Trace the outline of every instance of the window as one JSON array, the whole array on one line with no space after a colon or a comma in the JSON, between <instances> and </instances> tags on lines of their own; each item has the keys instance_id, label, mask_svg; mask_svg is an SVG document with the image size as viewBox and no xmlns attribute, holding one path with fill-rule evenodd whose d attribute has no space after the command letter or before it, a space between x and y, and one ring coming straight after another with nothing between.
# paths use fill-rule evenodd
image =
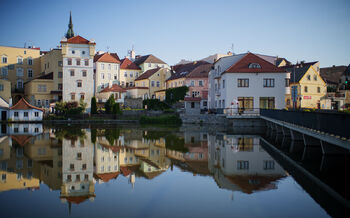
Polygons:
<instances>
[{"instance_id":1,"label":"window","mask_svg":"<svg viewBox=\"0 0 350 218\"><path fill-rule=\"evenodd\" d=\"M80 80L78 81L77 82L77 87L82 87L82 81Z\"/></svg>"},{"instance_id":2,"label":"window","mask_svg":"<svg viewBox=\"0 0 350 218\"><path fill-rule=\"evenodd\" d=\"M70 65L72 65L72 59L70 58L67 59L67 64Z\"/></svg>"},{"instance_id":3,"label":"window","mask_svg":"<svg viewBox=\"0 0 350 218\"><path fill-rule=\"evenodd\" d=\"M101 64L101 69L104 70L104 64Z\"/></svg>"},{"instance_id":4,"label":"window","mask_svg":"<svg viewBox=\"0 0 350 218\"><path fill-rule=\"evenodd\" d=\"M104 73L101 73L101 79L104 79Z\"/></svg>"},{"instance_id":5,"label":"window","mask_svg":"<svg viewBox=\"0 0 350 218\"><path fill-rule=\"evenodd\" d=\"M87 165L85 164L83 164L82 167L83 170L86 170L87 169Z\"/></svg>"},{"instance_id":6,"label":"window","mask_svg":"<svg viewBox=\"0 0 350 218\"><path fill-rule=\"evenodd\" d=\"M127 77L127 72L125 72L124 75L124 77Z\"/></svg>"},{"instance_id":7,"label":"window","mask_svg":"<svg viewBox=\"0 0 350 218\"><path fill-rule=\"evenodd\" d=\"M58 61L58 66L61 67L63 66L63 62L62 61Z\"/></svg>"},{"instance_id":8,"label":"window","mask_svg":"<svg viewBox=\"0 0 350 218\"><path fill-rule=\"evenodd\" d=\"M275 83L275 80L273 79L263 79L263 87L274 87Z\"/></svg>"},{"instance_id":9,"label":"window","mask_svg":"<svg viewBox=\"0 0 350 218\"><path fill-rule=\"evenodd\" d=\"M77 154L77 159L80 160L82 159L82 153L80 152L78 153Z\"/></svg>"},{"instance_id":10,"label":"window","mask_svg":"<svg viewBox=\"0 0 350 218\"><path fill-rule=\"evenodd\" d=\"M80 94L80 99L83 100L85 99L85 94L83 93Z\"/></svg>"},{"instance_id":11,"label":"window","mask_svg":"<svg viewBox=\"0 0 350 218\"><path fill-rule=\"evenodd\" d=\"M275 98L273 97L260 97L260 108L265 109L274 109L275 107Z\"/></svg>"},{"instance_id":12,"label":"window","mask_svg":"<svg viewBox=\"0 0 350 218\"><path fill-rule=\"evenodd\" d=\"M87 181L88 181L89 177L89 175L87 174L84 175L84 180Z\"/></svg>"},{"instance_id":13,"label":"window","mask_svg":"<svg viewBox=\"0 0 350 218\"><path fill-rule=\"evenodd\" d=\"M223 80L222 83L222 87L224 90L225 86L225 80Z\"/></svg>"},{"instance_id":14,"label":"window","mask_svg":"<svg viewBox=\"0 0 350 218\"><path fill-rule=\"evenodd\" d=\"M28 66L29 65L33 65L33 60L30 56L27 61Z\"/></svg>"},{"instance_id":15,"label":"window","mask_svg":"<svg viewBox=\"0 0 350 218\"><path fill-rule=\"evenodd\" d=\"M4 91L4 85L2 84L0 84L0 91Z\"/></svg>"},{"instance_id":16,"label":"window","mask_svg":"<svg viewBox=\"0 0 350 218\"><path fill-rule=\"evenodd\" d=\"M191 108L195 108L195 102L191 102Z\"/></svg>"},{"instance_id":17,"label":"window","mask_svg":"<svg viewBox=\"0 0 350 218\"><path fill-rule=\"evenodd\" d=\"M6 67L2 67L2 75L3 77L7 77L8 75L8 68Z\"/></svg>"},{"instance_id":18,"label":"window","mask_svg":"<svg viewBox=\"0 0 350 218\"><path fill-rule=\"evenodd\" d=\"M73 93L71 93L71 100L73 100L74 102L75 98L75 94Z\"/></svg>"},{"instance_id":19,"label":"window","mask_svg":"<svg viewBox=\"0 0 350 218\"><path fill-rule=\"evenodd\" d=\"M190 86L194 86L195 85L193 79L190 84Z\"/></svg>"},{"instance_id":20,"label":"window","mask_svg":"<svg viewBox=\"0 0 350 218\"><path fill-rule=\"evenodd\" d=\"M47 89L46 85L41 84L41 86L39 83L38 88L38 92L46 92L47 90Z\"/></svg>"},{"instance_id":21,"label":"window","mask_svg":"<svg viewBox=\"0 0 350 218\"><path fill-rule=\"evenodd\" d=\"M79 182L80 180L80 175L76 175L76 181Z\"/></svg>"},{"instance_id":22,"label":"window","mask_svg":"<svg viewBox=\"0 0 350 218\"><path fill-rule=\"evenodd\" d=\"M41 100L39 100L41 99L37 100L37 105L40 106L41 106Z\"/></svg>"},{"instance_id":23,"label":"window","mask_svg":"<svg viewBox=\"0 0 350 218\"><path fill-rule=\"evenodd\" d=\"M75 50L70 51L73 53L71 54L75 54Z\"/></svg>"},{"instance_id":24,"label":"window","mask_svg":"<svg viewBox=\"0 0 350 218\"><path fill-rule=\"evenodd\" d=\"M24 117L28 117L28 112L24 112Z\"/></svg>"},{"instance_id":25,"label":"window","mask_svg":"<svg viewBox=\"0 0 350 218\"><path fill-rule=\"evenodd\" d=\"M137 71L135 77L137 78L139 74Z\"/></svg>"},{"instance_id":26,"label":"window","mask_svg":"<svg viewBox=\"0 0 350 218\"><path fill-rule=\"evenodd\" d=\"M62 83L59 83L58 86L58 90L62 90L63 88L63 87Z\"/></svg>"},{"instance_id":27,"label":"window","mask_svg":"<svg viewBox=\"0 0 350 218\"><path fill-rule=\"evenodd\" d=\"M34 113L35 117L39 117L39 112L36 112ZM39 128L34 128L37 130Z\"/></svg>"},{"instance_id":28,"label":"window","mask_svg":"<svg viewBox=\"0 0 350 218\"><path fill-rule=\"evenodd\" d=\"M157 87L160 87L160 81L157 81L156 84Z\"/></svg>"},{"instance_id":29,"label":"window","mask_svg":"<svg viewBox=\"0 0 350 218\"><path fill-rule=\"evenodd\" d=\"M83 70L82 72L82 76L85 77L87 76L87 74L86 70Z\"/></svg>"},{"instance_id":30,"label":"window","mask_svg":"<svg viewBox=\"0 0 350 218\"><path fill-rule=\"evenodd\" d=\"M248 68L259 69L261 68L260 64L256 63L250 63L248 67Z\"/></svg>"},{"instance_id":31,"label":"window","mask_svg":"<svg viewBox=\"0 0 350 218\"><path fill-rule=\"evenodd\" d=\"M73 171L74 171L74 164L70 164L70 170Z\"/></svg>"},{"instance_id":32,"label":"window","mask_svg":"<svg viewBox=\"0 0 350 218\"><path fill-rule=\"evenodd\" d=\"M308 87L306 85L304 88L304 92L308 92Z\"/></svg>"},{"instance_id":33,"label":"window","mask_svg":"<svg viewBox=\"0 0 350 218\"><path fill-rule=\"evenodd\" d=\"M150 68L152 66L150 62L148 65Z\"/></svg>"},{"instance_id":34,"label":"window","mask_svg":"<svg viewBox=\"0 0 350 218\"><path fill-rule=\"evenodd\" d=\"M76 65L79 66L80 66L80 59L76 59Z\"/></svg>"},{"instance_id":35,"label":"window","mask_svg":"<svg viewBox=\"0 0 350 218\"><path fill-rule=\"evenodd\" d=\"M311 80L311 76L309 75L307 75L307 79L310 80Z\"/></svg>"},{"instance_id":36,"label":"window","mask_svg":"<svg viewBox=\"0 0 350 218\"><path fill-rule=\"evenodd\" d=\"M70 70L70 76L74 76L75 73L74 70Z\"/></svg>"},{"instance_id":37,"label":"window","mask_svg":"<svg viewBox=\"0 0 350 218\"><path fill-rule=\"evenodd\" d=\"M317 87L317 92L320 93L321 91L320 87Z\"/></svg>"},{"instance_id":38,"label":"window","mask_svg":"<svg viewBox=\"0 0 350 218\"><path fill-rule=\"evenodd\" d=\"M67 182L70 182L71 180L71 175L67 175Z\"/></svg>"},{"instance_id":39,"label":"window","mask_svg":"<svg viewBox=\"0 0 350 218\"><path fill-rule=\"evenodd\" d=\"M290 83L290 79L288 78L286 78L285 81L285 87L289 87Z\"/></svg>"},{"instance_id":40,"label":"window","mask_svg":"<svg viewBox=\"0 0 350 218\"><path fill-rule=\"evenodd\" d=\"M86 59L83 61L85 62L85 66L89 66L89 61L90 60Z\"/></svg>"},{"instance_id":41,"label":"window","mask_svg":"<svg viewBox=\"0 0 350 218\"><path fill-rule=\"evenodd\" d=\"M23 131L24 133L28 133L28 128L24 128ZM24 112L24 113L24 117L28 117L28 114L28 112ZM26 115L25 113L26 113L27 113Z\"/></svg>"},{"instance_id":42,"label":"window","mask_svg":"<svg viewBox=\"0 0 350 218\"><path fill-rule=\"evenodd\" d=\"M33 77L33 73L32 69L28 69L27 71L27 75L29 78Z\"/></svg>"},{"instance_id":43,"label":"window","mask_svg":"<svg viewBox=\"0 0 350 218\"><path fill-rule=\"evenodd\" d=\"M19 77L23 77L23 68L17 68L16 71L16 76Z\"/></svg>"},{"instance_id":44,"label":"window","mask_svg":"<svg viewBox=\"0 0 350 218\"><path fill-rule=\"evenodd\" d=\"M7 56L2 56L2 63L7 63Z\"/></svg>"},{"instance_id":45,"label":"window","mask_svg":"<svg viewBox=\"0 0 350 218\"><path fill-rule=\"evenodd\" d=\"M14 130L15 133L18 133L19 132L19 128L17 127L15 127ZM15 113L16 113L16 112L15 111ZM17 111L17 113L18 113L18 112Z\"/></svg>"},{"instance_id":46,"label":"window","mask_svg":"<svg viewBox=\"0 0 350 218\"><path fill-rule=\"evenodd\" d=\"M237 161L237 169L240 170L248 170L249 168L249 161Z\"/></svg>"},{"instance_id":47,"label":"window","mask_svg":"<svg viewBox=\"0 0 350 218\"><path fill-rule=\"evenodd\" d=\"M22 89L23 87L23 80L17 80L17 87L18 89Z\"/></svg>"},{"instance_id":48,"label":"window","mask_svg":"<svg viewBox=\"0 0 350 218\"><path fill-rule=\"evenodd\" d=\"M114 80L117 80L117 74L114 75Z\"/></svg>"},{"instance_id":49,"label":"window","mask_svg":"<svg viewBox=\"0 0 350 218\"><path fill-rule=\"evenodd\" d=\"M192 91L192 97L199 97L200 96L200 92L198 91Z\"/></svg>"},{"instance_id":50,"label":"window","mask_svg":"<svg viewBox=\"0 0 350 218\"><path fill-rule=\"evenodd\" d=\"M84 56L86 52L84 51L82 51L82 53Z\"/></svg>"},{"instance_id":51,"label":"window","mask_svg":"<svg viewBox=\"0 0 350 218\"><path fill-rule=\"evenodd\" d=\"M250 110L248 109L253 109L254 105L254 98L252 97L238 97L239 108L241 109Z\"/></svg>"},{"instance_id":52,"label":"window","mask_svg":"<svg viewBox=\"0 0 350 218\"><path fill-rule=\"evenodd\" d=\"M314 80L317 81L317 75L314 75Z\"/></svg>"},{"instance_id":53,"label":"window","mask_svg":"<svg viewBox=\"0 0 350 218\"><path fill-rule=\"evenodd\" d=\"M151 87L154 87L155 85L155 81L151 81Z\"/></svg>"},{"instance_id":54,"label":"window","mask_svg":"<svg viewBox=\"0 0 350 218\"><path fill-rule=\"evenodd\" d=\"M23 58L21 57L17 57L17 64L23 64Z\"/></svg>"},{"instance_id":55,"label":"window","mask_svg":"<svg viewBox=\"0 0 350 218\"><path fill-rule=\"evenodd\" d=\"M237 79L237 81L238 87L249 87L249 79Z\"/></svg>"},{"instance_id":56,"label":"window","mask_svg":"<svg viewBox=\"0 0 350 218\"><path fill-rule=\"evenodd\" d=\"M264 160L263 163L263 169L266 170L270 170L274 169L274 163L276 163L272 160Z\"/></svg>"},{"instance_id":57,"label":"window","mask_svg":"<svg viewBox=\"0 0 350 218\"><path fill-rule=\"evenodd\" d=\"M130 72L130 77L133 77L133 72Z\"/></svg>"},{"instance_id":58,"label":"window","mask_svg":"<svg viewBox=\"0 0 350 218\"><path fill-rule=\"evenodd\" d=\"M108 64L108 69L111 70L111 64Z\"/></svg>"},{"instance_id":59,"label":"window","mask_svg":"<svg viewBox=\"0 0 350 218\"><path fill-rule=\"evenodd\" d=\"M58 78L62 78L62 72L58 72Z\"/></svg>"}]
</instances>

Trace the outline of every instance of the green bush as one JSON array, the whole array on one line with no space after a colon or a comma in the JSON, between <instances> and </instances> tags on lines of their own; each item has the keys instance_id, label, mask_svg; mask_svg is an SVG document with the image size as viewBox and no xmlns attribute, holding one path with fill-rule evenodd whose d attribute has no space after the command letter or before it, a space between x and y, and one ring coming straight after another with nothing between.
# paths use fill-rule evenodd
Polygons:
<instances>
[{"instance_id":1,"label":"green bush","mask_svg":"<svg viewBox=\"0 0 350 218\"><path fill-rule=\"evenodd\" d=\"M169 104L173 104L181 100L184 100L184 98L189 89L187 86L181 86L183 87L171 88L167 89L166 92L166 102Z\"/></svg>"},{"instance_id":2,"label":"green bush","mask_svg":"<svg viewBox=\"0 0 350 218\"><path fill-rule=\"evenodd\" d=\"M118 115L122 114L122 111L120 109L119 103L115 103L113 106L112 110L113 114L118 114Z\"/></svg>"},{"instance_id":3,"label":"green bush","mask_svg":"<svg viewBox=\"0 0 350 218\"><path fill-rule=\"evenodd\" d=\"M153 117L145 116L141 116L140 121L141 124L181 124L182 122L182 121L178 116L174 115L162 115L160 116Z\"/></svg>"},{"instance_id":4,"label":"green bush","mask_svg":"<svg viewBox=\"0 0 350 218\"><path fill-rule=\"evenodd\" d=\"M144 100L143 101L143 106L144 108L146 104L147 105L147 109L150 110L165 110L170 108L167 104L163 102L158 99L146 99Z\"/></svg>"}]
</instances>

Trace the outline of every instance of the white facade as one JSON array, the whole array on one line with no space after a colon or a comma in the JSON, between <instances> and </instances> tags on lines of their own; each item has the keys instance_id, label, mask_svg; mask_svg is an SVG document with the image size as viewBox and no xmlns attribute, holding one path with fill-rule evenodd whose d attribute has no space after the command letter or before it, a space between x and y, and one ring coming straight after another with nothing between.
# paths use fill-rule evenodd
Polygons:
<instances>
[{"instance_id":1,"label":"white facade","mask_svg":"<svg viewBox=\"0 0 350 218\"><path fill-rule=\"evenodd\" d=\"M9 112L8 118L12 120L13 121L41 121L43 118L43 112L42 110L34 109L20 110L22 109L12 109L8 110L8 114Z\"/></svg>"},{"instance_id":2,"label":"white facade","mask_svg":"<svg viewBox=\"0 0 350 218\"><path fill-rule=\"evenodd\" d=\"M99 62L95 62L94 64L95 74L95 93L97 93L109 86L112 86L112 84L119 84L119 80L120 76L119 77L120 68L120 64L116 63Z\"/></svg>"},{"instance_id":3,"label":"white facade","mask_svg":"<svg viewBox=\"0 0 350 218\"><path fill-rule=\"evenodd\" d=\"M87 112L91 111L91 99L94 95L94 90L93 67L93 58L94 54L90 54L90 51L95 50L89 48L95 45L87 44L77 44L67 43L66 46L67 47L66 52L63 56L63 76L62 81L63 85L62 98L64 102L73 101L80 101L82 98L86 104L87 102Z\"/></svg>"}]
</instances>

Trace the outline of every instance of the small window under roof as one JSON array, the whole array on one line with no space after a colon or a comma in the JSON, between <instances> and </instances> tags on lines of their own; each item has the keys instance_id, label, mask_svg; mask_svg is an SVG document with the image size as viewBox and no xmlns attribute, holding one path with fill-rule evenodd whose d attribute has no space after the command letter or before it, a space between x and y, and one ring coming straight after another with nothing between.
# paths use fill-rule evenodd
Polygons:
<instances>
[{"instance_id":1,"label":"small window under roof","mask_svg":"<svg viewBox=\"0 0 350 218\"><path fill-rule=\"evenodd\" d=\"M261 68L260 64L256 63L250 63L248 67L251 68L259 68L260 69Z\"/></svg>"}]
</instances>

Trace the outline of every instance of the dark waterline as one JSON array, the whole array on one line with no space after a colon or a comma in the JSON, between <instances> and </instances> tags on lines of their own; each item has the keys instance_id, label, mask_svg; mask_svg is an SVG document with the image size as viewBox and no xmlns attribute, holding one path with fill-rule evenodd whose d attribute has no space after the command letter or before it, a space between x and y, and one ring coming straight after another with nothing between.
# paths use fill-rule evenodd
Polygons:
<instances>
[{"instance_id":1,"label":"dark waterline","mask_svg":"<svg viewBox=\"0 0 350 218\"><path fill-rule=\"evenodd\" d=\"M242 130L224 130L207 126L157 127L125 126L116 128L111 126L66 126L44 127L39 124L21 124L7 127L7 133L0 138L0 160L1 164L0 179L0 217L234 217L314 217L345 216L348 211L344 208L324 203L332 199L315 186L310 186L310 181L305 177L273 149L278 149L283 152L283 146L286 142L271 139L265 132L252 129ZM318 173L316 167L319 156L315 155L313 161L302 163L303 167L331 187L344 198L348 200L349 186L344 180L336 184L343 176L337 165L330 165L326 172ZM292 156L291 160L299 162L298 155ZM346 158L341 164L348 163Z\"/></svg>"}]
</instances>

